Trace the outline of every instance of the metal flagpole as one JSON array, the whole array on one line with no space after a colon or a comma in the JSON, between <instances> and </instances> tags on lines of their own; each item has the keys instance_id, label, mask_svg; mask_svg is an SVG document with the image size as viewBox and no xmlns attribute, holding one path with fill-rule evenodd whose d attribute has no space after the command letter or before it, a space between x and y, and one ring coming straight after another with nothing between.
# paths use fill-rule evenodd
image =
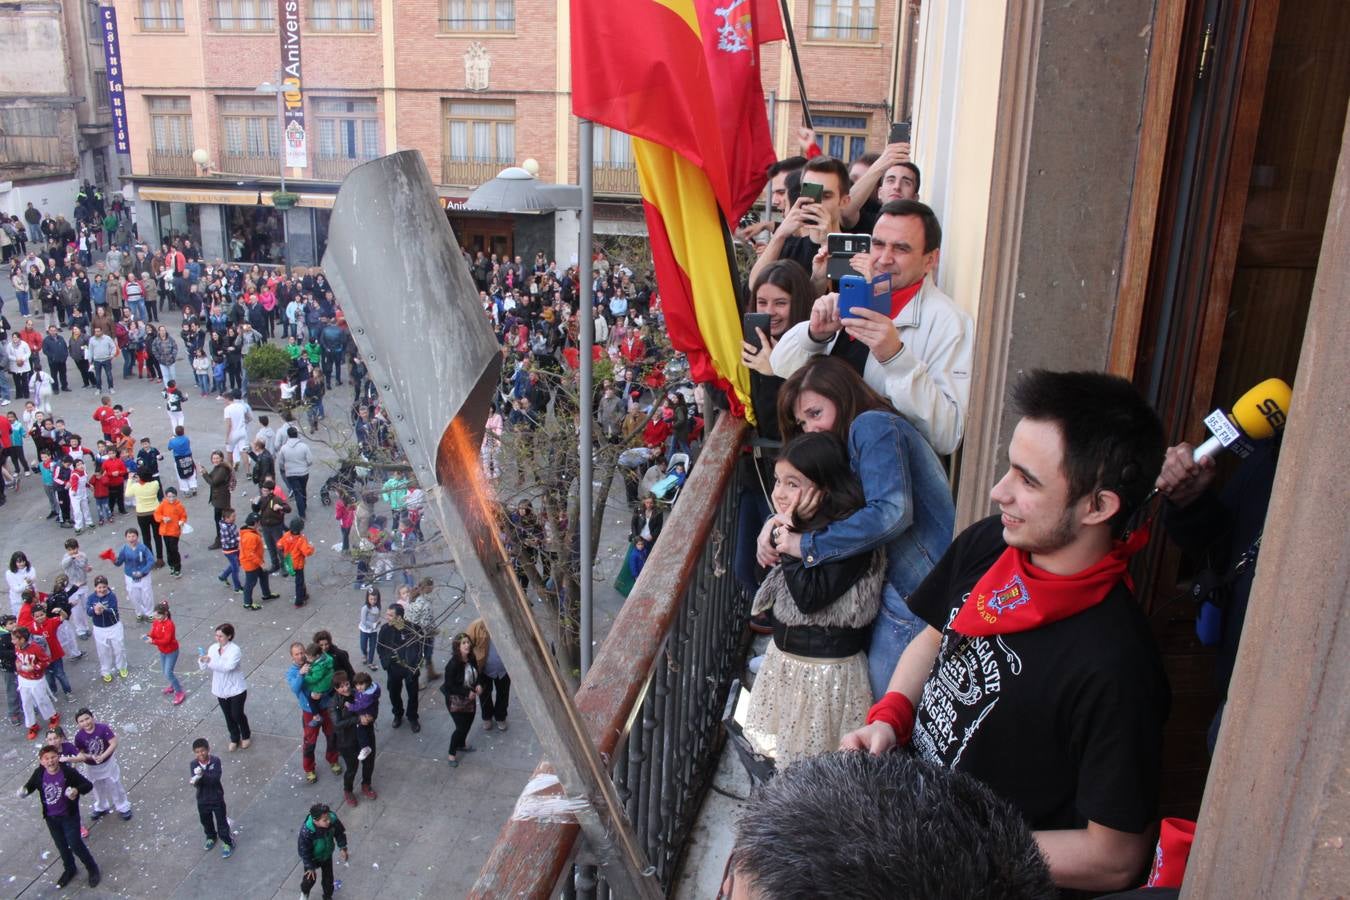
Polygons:
<instances>
[{"instance_id":1,"label":"metal flagpole","mask_svg":"<svg viewBox=\"0 0 1350 900\"><path fill-rule=\"evenodd\" d=\"M580 429L579 442L580 464L579 502L580 558L579 582L580 590L580 673L583 679L591 666L593 655L593 565L592 528L594 496L593 453L593 371L594 309L592 264L594 220L593 171L593 122L581 118L579 126L579 179L582 192L579 251L580 302L579 307L579 389Z\"/></svg>"},{"instance_id":2,"label":"metal flagpole","mask_svg":"<svg viewBox=\"0 0 1350 900\"><path fill-rule=\"evenodd\" d=\"M794 33L789 5L789 0L780 0L783 22L796 76L802 108L802 118L804 126L809 129L813 128L799 55Z\"/></svg>"}]
</instances>

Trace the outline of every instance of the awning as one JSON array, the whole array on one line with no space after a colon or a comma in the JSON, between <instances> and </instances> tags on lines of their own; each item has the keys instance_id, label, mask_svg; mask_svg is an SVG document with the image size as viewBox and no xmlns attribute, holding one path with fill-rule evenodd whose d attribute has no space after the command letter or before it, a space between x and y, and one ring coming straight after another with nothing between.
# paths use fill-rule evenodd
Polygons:
<instances>
[{"instance_id":1,"label":"awning","mask_svg":"<svg viewBox=\"0 0 1350 900\"><path fill-rule=\"evenodd\" d=\"M258 205L259 190L198 190L158 187L138 187L136 192L137 200L215 205ZM335 194L300 193L298 206L302 207L331 209L334 205ZM271 189L261 191L262 205L271 206Z\"/></svg>"}]
</instances>

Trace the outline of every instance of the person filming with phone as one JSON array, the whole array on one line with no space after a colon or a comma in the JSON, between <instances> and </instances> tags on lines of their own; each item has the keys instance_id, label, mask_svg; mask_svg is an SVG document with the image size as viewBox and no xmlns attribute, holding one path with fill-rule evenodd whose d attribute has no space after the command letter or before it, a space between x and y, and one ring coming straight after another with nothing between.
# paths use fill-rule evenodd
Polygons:
<instances>
[{"instance_id":1,"label":"person filming with phone","mask_svg":"<svg viewBox=\"0 0 1350 900\"><path fill-rule=\"evenodd\" d=\"M889 277L889 296L868 294L869 305L842 305L837 291L816 298L809 319L790 328L772 350L771 361L775 374L786 379L815 355L827 354L843 358L858 371L869 386L883 395L921 433L939 455L951 454L961 442L969 396L974 337L972 319L928 278L939 262L942 228L930 207L915 200L894 200L882 206L871 239L869 253L854 255L848 264L868 282ZM814 279L825 279L829 253L819 249L812 262Z\"/></svg>"},{"instance_id":2,"label":"person filming with phone","mask_svg":"<svg viewBox=\"0 0 1350 900\"><path fill-rule=\"evenodd\" d=\"M842 215L849 202L850 181L847 167L839 160L825 155L808 160L802 172L799 196L791 202L782 222L775 231L751 270L749 280L753 285L769 264L781 259L793 259L809 272L818 250L826 244L826 235L842 231Z\"/></svg>"}]
</instances>

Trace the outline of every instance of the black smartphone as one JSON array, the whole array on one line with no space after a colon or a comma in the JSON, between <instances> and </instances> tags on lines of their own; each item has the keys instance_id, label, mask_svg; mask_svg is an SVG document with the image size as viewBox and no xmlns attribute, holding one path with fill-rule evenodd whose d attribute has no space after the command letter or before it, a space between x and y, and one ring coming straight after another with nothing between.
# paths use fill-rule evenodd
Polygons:
<instances>
[{"instance_id":1,"label":"black smartphone","mask_svg":"<svg viewBox=\"0 0 1350 900\"><path fill-rule=\"evenodd\" d=\"M827 277L836 284L844 275L856 274L849 262L855 254L870 252L870 235L847 233L829 233L827 237L827 248L829 256L827 263Z\"/></svg>"},{"instance_id":2,"label":"black smartphone","mask_svg":"<svg viewBox=\"0 0 1350 900\"><path fill-rule=\"evenodd\" d=\"M813 202L819 203L822 199L824 186L821 184L813 182L806 182L802 181L800 188L800 195L808 197Z\"/></svg>"},{"instance_id":3,"label":"black smartphone","mask_svg":"<svg viewBox=\"0 0 1350 900\"><path fill-rule=\"evenodd\" d=\"M743 331L745 340L751 344L758 351L762 346L757 329L762 330L766 336L769 334L771 318L769 313L744 313L743 320Z\"/></svg>"},{"instance_id":4,"label":"black smartphone","mask_svg":"<svg viewBox=\"0 0 1350 900\"><path fill-rule=\"evenodd\" d=\"M911 143L911 123L908 121L892 124L888 140L888 144L901 143Z\"/></svg>"}]
</instances>

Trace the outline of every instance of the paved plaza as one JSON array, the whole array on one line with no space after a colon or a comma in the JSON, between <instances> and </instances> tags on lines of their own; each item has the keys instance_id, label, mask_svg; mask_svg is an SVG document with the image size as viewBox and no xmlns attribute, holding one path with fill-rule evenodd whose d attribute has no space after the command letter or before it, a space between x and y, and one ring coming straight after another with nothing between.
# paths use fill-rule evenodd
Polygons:
<instances>
[{"instance_id":1,"label":"paved plaza","mask_svg":"<svg viewBox=\"0 0 1350 900\"><path fill-rule=\"evenodd\" d=\"M380 797L351 809L343 804L341 778L320 761L318 784L306 785L301 768L299 713L284 677L292 640L309 641L315 629L330 629L337 644L359 659L356 623L361 595L352 585L353 564L334 549L340 538L331 508L319 504L318 489L332 469L322 462L311 476L306 533L317 548L307 572L311 602L296 610L290 579L273 579L274 590L284 595L257 612L243 610L241 597L215 579L223 567L220 552L206 550L214 534L206 490L185 501L194 533L183 538L183 578L171 578L166 567L153 573L155 598L170 600L182 650L177 669L189 697L176 708L163 693L157 652L141 638L149 629L126 617L130 678L102 684L91 642L81 641L86 657L65 664L75 697L57 700L68 734L73 734L75 709L88 705L120 735L117 753L135 817L88 823L89 799L82 802L92 851L104 872L102 884L93 891L82 874L64 893L54 887L61 866L33 796L20 800L14 794L35 766L38 741L28 742L21 727L0 726L0 897L122 897L265 898L297 895L301 871L295 837L311 803L331 804L348 828L350 864L335 863L340 897L462 897L472 884L542 749L515 701L508 733L484 732L476 721L470 741L478 749L453 770L444 763L451 728L437 681L421 690L421 734L392 729L388 698L381 701L374 786ZM228 754L224 720L194 655L222 621L235 624L249 683L247 709L254 737L251 748ZM40 478L33 474L0 510L3 560L19 548L29 555L44 591L52 584L64 540L74 534L51 521ZM205 850L188 773L192 739L205 736L224 763L223 782L238 849L231 860ZM135 410L131 418L136 437L148 435L163 453L170 433L158 382L122 378L119 360L115 401ZM450 565L424 569L439 585L434 599L441 623L436 666L441 667L450 636L478 616L471 604L461 603L460 581ZM186 424L198 462L221 443L223 402L187 386ZM97 554L120 544L122 531L136 523L131 513L78 537L97 573L105 574L127 610L123 576ZM99 392L81 389L72 364L73 391L53 398L53 411L92 443L100 434L91 417ZM596 640L603 640L620 600L605 582L621 559L618 550L604 550L598 567ZM604 546L622 548L628 522L621 488L606 517ZM351 400L345 384L325 398L330 418L341 421ZM449 556L430 522L418 560ZM242 511L257 491L244 479L234 493ZM15 329L23 325L8 291L3 309ZM161 467L167 485L174 484L171 460ZM398 581L380 584L388 604ZM179 316L166 314L165 321L176 336ZM316 443L316 456L333 455Z\"/></svg>"}]
</instances>

